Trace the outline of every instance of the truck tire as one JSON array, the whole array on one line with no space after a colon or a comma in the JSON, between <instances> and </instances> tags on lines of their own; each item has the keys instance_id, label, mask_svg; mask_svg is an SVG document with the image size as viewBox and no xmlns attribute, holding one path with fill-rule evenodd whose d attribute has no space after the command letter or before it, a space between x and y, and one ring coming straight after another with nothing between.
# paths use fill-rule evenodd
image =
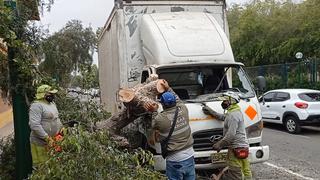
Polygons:
<instances>
[{"instance_id":1,"label":"truck tire","mask_svg":"<svg viewBox=\"0 0 320 180\"><path fill-rule=\"evenodd\" d=\"M285 127L288 132L292 134L297 134L301 132L301 125L299 124L299 120L294 116L287 116L286 118L285 116L284 125Z\"/></svg>"}]
</instances>

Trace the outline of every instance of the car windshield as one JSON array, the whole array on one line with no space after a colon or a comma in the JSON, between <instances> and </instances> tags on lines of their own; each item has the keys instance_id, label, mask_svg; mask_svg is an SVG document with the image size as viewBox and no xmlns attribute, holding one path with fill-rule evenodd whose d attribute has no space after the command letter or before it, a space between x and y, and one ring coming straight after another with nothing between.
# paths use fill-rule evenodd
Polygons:
<instances>
[{"instance_id":1,"label":"car windshield","mask_svg":"<svg viewBox=\"0 0 320 180\"><path fill-rule=\"evenodd\" d=\"M206 67L200 66L197 67L184 67L178 68L162 69L158 70L159 77L168 81L170 85L179 96L181 99L188 100L192 100L211 101L218 97L222 95L223 92L229 91L233 91L239 93L239 96L244 98L255 97L251 82L249 81L245 72L240 66L235 67L223 66L204 66Z\"/></svg>"},{"instance_id":2,"label":"car windshield","mask_svg":"<svg viewBox=\"0 0 320 180\"><path fill-rule=\"evenodd\" d=\"M302 93L298 95L300 99L305 101L312 102L319 102L320 100L320 93Z\"/></svg>"}]
</instances>

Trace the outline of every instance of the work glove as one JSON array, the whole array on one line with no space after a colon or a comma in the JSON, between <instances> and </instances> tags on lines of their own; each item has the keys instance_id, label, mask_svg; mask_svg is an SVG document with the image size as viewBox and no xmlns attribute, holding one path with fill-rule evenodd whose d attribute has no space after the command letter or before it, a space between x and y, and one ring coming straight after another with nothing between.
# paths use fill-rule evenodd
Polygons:
<instances>
[{"instance_id":1,"label":"work glove","mask_svg":"<svg viewBox=\"0 0 320 180\"><path fill-rule=\"evenodd\" d=\"M62 127L58 133L56 134L61 134L59 135L63 136L67 134L67 129L63 127Z\"/></svg>"},{"instance_id":2,"label":"work glove","mask_svg":"<svg viewBox=\"0 0 320 180\"><path fill-rule=\"evenodd\" d=\"M221 140L219 141L213 145L213 150L216 150L217 152L221 152L220 151L223 147L227 146L227 142L223 140Z\"/></svg>"},{"instance_id":3,"label":"work glove","mask_svg":"<svg viewBox=\"0 0 320 180\"><path fill-rule=\"evenodd\" d=\"M158 104L154 102L148 101L146 101L143 105L144 109L149 112L153 112L157 111L158 107Z\"/></svg>"},{"instance_id":4,"label":"work glove","mask_svg":"<svg viewBox=\"0 0 320 180\"><path fill-rule=\"evenodd\" d=\"M217 113L209 107L205 105L202 107L202 109L203 113L207 115L211 115L213 116Z\"/></svg>"},{"instance_id":5,"label":"work glove","mask_svg":"<svg viewBox=\"0 0 320 180\"><path fill-rule=\"evenodd\" d=\"M54 145L54 139L51 137L47 135L45 138L45 140L50 148L51 147Z\"/></svg>"},{"instance_id":6,"label":"work glove","mask_svg":"<svg viewBox=\"0 0 320 180\"><path fill-rule=\"evenodd\" d=\"M219 142L215 143L212 148L214 148L212 149L218 151L216 152L220 152L220 151L222 148L220 144L220 140Z\"/></svg>"},{"instance_id":7,"label":"work glove","mask_svg":"<svg viewBox=\"0 0 320 180\"><path fill-rule=\"evenodd\" d=\"M59 133L57 133L54 137L54 141L58 142L63 140L63 135Z\"/></svg>"}]
</instances>

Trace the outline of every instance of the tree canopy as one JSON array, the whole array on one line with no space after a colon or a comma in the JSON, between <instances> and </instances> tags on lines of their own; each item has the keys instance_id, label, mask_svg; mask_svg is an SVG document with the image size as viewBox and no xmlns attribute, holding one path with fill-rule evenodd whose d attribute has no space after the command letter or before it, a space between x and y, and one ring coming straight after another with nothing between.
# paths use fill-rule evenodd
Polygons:
<instances>
[{"instance_id":1,"label":"tree canopy","mask_svg":"<svg viewBox=\"0 0 320 180\"><path fill-rule=\"evenodd\" d=\"M93 54L96 48L96 37L91 27L84 28L80 20L72 20L67 23L62 29L54 34L43 41L44 60L39 66L40 71L47 74L53 78L57 80L60 85L65 86L70 82L71 74L73 72L78 72L81 70L80 67L91 67L93 60Z\"/></svg>"},{"instance_id":2,"label":"tree canopy","mask_svg":"<svg viewBox=\"0 0 320 180\"><path fill-rule=\"evenodd\" d=\"M230 30L230 38L236 60L244 63L248 66L262 65L269 64L291 62L296 61L295 57L295 53L299 51L304 53L305 57L319 57L320 53L320 1L316 0L306 0L299 4L294 3L290 0L283 1L271 0L256 0L251 3L243 6L233 5L228 11L228 18Z\"/></svg>"},{"instance_id":3,"label":"tree canopy","mask_svg":"<svg viewBox=\"0 0 320 180\"><path fill-rule=\"evenodd\" d=\"M43 0L31 2L28 5L23 2L19 4L19 8L15 5L16 1L5 1L0 0L0 38L8 48L8 54L0 54L0 88L3 96L7 96L9 91L22 93L31 100L33 99L34 89L38 75L34 66L35 62L38 60L38 56L40 49L40 43L45 32L41 28L34 25L30 20L37 18L37 6L44 8L48 8L53 4L52 0ZM11 74L16 76L11 76L11 83L9 83L9 58L11 62Z\"/></svg>"}]
</instances>

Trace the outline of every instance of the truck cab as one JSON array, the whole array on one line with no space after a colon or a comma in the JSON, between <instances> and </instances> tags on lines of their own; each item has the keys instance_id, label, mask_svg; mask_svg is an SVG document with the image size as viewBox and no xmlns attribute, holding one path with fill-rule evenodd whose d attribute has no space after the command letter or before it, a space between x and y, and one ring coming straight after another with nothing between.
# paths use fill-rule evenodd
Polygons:
<instances>
[{"instance_id":1,"label":"truck cab","mask_svg":"<svg viewBox=\"0 0 320 180\"><path fill-rule=\"evenodd\" d=\"M269 146L261 146L263 124L261 120L261 113L258 101L252 85L245 72L241 63L218 64L214 64L193 64L192 66L184 64L169 66L150 66L143 71L141 80L142 82L151 74L158 74L160 79L166 79L175 92L186 105L189 113L189 122L194 140L195 160L197 169L210 169L220 167L224 165L224 159L213 159L215 153L212 149L212 145L218 141L223 137L223 122L215 119L211 116L207 115L202 112L202 108L204 104L210 107L220 113L225 113L220 105L222 101L220 99L223 92L232 91L238 93L241 98L239 105L243 114L248 139L250 146L250 153L249 158L251 163L265 162L269 157ZM159 145L151 146L155 151L155 168L161 170L165 170L165 162L161 155L161 149ZM146 134L148 125L143 123L149 121L140 121L140 132ZM224 149L220 152L225 155L228 149Z\"/></svg>"},{"instance_id":2,"label":"truck cab","mask_svg":"<svg viewBox=\"0 0 320 180\"><path fill-rule=\"evenodd\" d=\"M223 149L219 154L212 150L212 145L222 138L223 123L203 113L202 108L204 104L220 113L224 113L219 100L223 92L232 91L238 93L241 98L240 105L243 115L250 147L249 160L253 163L263 162L269 159L269 146L261 146L263 124L261 120L261 112L257 97L252 84L245 71L242 63L235 61L228 37L228 27L225 10L226 5L224 0L212 0L204 1L200 0L186 1L157 1L121 1L114 10L113 14L109 18L99 41L99 73L102 102L117 102L113 98L117 89L123 87L131 87L138 83L143 83L152 74L157 74L161 79L165 79L186 105L189 113L189 121L194 141L196 169L213 169L224 165L227 149ZM165 170L165 160L162 158L160 144L153 146L146 144L142 147L148 147L154 154L156 170ZM146 137L150 126L150 121L135 121L140 132ZM116 111L112 104L108 107L112 111ZM119 86L107 86L113 84Z\"/></svg>"},{"instance_id":3,"label":"truck cab","mask_svg":"<svg viewBox=\"0 0 320 180\"><path fill-rule=\"evenodd\" d=\"M141 33L142 49L147 63L141 77L142 83L150 73L152 74L158 74L159 78L165 79L187 106L189 113L189 120L194 142L195 157L196 167L201 169L206 168L211 168L223 164L223 159L215 159L215 152L212 151L212 145L221 139L223 135L223 122L217 120L210 116L206 115L201 111L204 104L210 107L220 113L224 113L220 105L221 103L220 98L223 92L233 91L239 94L241 100L239 104L243 113L248 138L250 145L250 159L252 163L268 160L269 152L268 146L260 146L263 124L262 126L260 107L254 89L243 68L244 64L234 61L232 50L227 37L223 30L213 16L209 14L201 12L182 12L174 13L170 13L161 13L147 14L142 17L141 25L140 29ZM164 161L161 156L156 155L156 169L163 169ZM159 147L154 147L156 152L160 154ZM227 148L221 153L226 155Z\"/></svg>"}]
</instances>

